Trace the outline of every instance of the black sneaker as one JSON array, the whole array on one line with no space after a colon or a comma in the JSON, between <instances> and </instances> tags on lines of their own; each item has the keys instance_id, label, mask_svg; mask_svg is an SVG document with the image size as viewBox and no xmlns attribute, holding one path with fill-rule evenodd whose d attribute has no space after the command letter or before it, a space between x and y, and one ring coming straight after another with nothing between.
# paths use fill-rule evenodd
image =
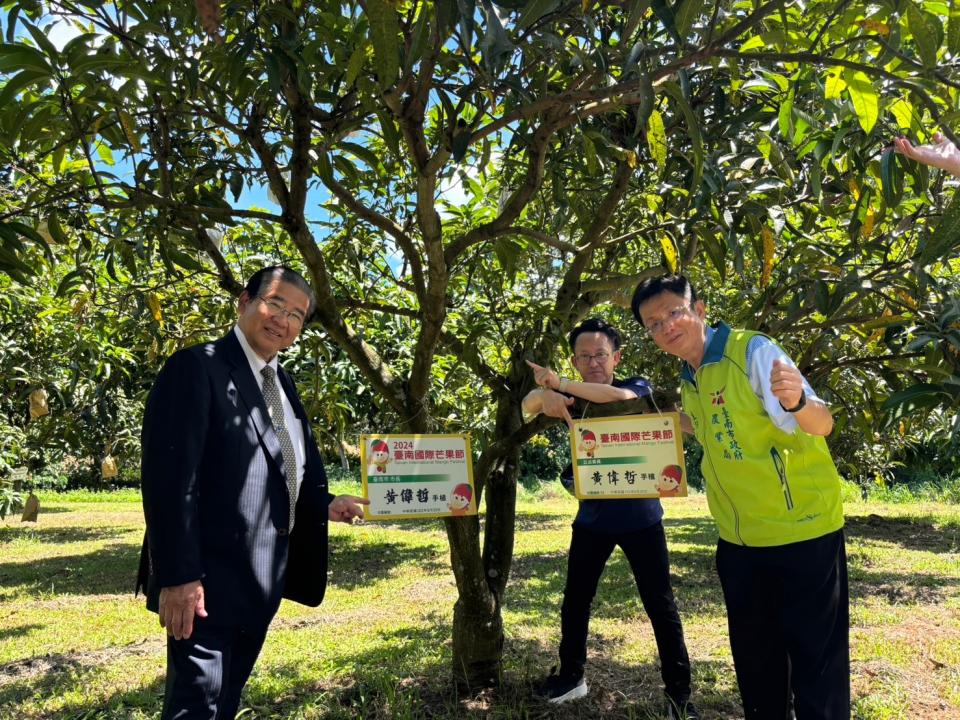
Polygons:
<instances>
[{"instance_id":1,"label":"black sneaker","mask_svg":"<svg viewBox=\"0 0 960 720\"><path fill-rule=\"evenodd\" d=\"M578 699L588 695L588 686L583 676L572 676L561 673L557 675L555 666L549 675L536 691L536 696L551 703L558 704Z\"/></svg>"},{"instance_id":2,"label":"black sneaker","mask_svg":"<svg viewBox=\"0 0 960 720\"><path fill-rule=\"evenodd\" d=\"M667 700L667 712L666 717L670 720L700 720L701 716L693 703L688 700L679 703L668 697Z\"/></svg>"}]
</instances>

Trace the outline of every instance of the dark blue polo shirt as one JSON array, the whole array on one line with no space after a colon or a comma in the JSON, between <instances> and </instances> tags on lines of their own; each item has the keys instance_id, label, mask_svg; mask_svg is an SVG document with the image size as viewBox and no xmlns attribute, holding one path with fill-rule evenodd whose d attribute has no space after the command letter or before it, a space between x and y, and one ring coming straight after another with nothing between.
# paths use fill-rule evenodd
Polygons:
<instances>
[{"instance_id":1,"label":"dark blue polo shirt","mask_svg":"<svg viewBox=\"0 0 960 720\"><path fill-rule=\"evenodd\" d=\"M580 500L579 510L572 524L596 532L610 534L644 530L660 522L664 513L659 498L649 499L628 499ZM629 389L639 397L651 396L652 389L648 381L637 376L625 379L613 381L612 386ZM572 464L566 467L561 475L561 482L568 491L573 493L574 487Z\"/></svg>"}]
</instances>

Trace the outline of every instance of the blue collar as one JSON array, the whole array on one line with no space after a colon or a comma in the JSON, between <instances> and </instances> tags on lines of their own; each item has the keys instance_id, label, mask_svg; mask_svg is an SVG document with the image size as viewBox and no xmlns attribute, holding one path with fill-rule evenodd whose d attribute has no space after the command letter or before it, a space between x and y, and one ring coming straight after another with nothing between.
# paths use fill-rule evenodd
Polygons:
<instances>
[{"instance_id":1,"label":"blue collar","mask_svg":"<svg viewBox=\"0 0 960 720\"><path fill-rule=\"evenodd\" d=\"M700 366L719 362L723 357L731 329L725 322L721 321L714 326L707 326L705 336L705 353ZM681 372L681 379L695 384L695 372L685 360Z\"/></svg>"}]
</instances>

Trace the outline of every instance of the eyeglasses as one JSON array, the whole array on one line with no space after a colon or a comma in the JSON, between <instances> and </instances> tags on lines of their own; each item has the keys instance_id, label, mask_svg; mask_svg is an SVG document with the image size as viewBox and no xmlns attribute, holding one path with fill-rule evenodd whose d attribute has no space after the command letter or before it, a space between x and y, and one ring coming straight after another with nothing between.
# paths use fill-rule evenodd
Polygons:
<instances>
[{"instance_id":1,"label":"eyeglasses","mask_svg":"<svg viewBox=\"0 0 960 720\"><path fill-rule=\"evenodd\" d=\"M668 312L665 318L650 323L646 328L650 335L654 336L658 335L664 331L668 325L671 325L685 315L689 309L686 305L672 309Z\"/></svg>"},{"instance_id":2,"label":"eyeglasses","mask_svg":"<svg viewBox=\"0 0 960 720\"><path fill-rule=\"evenodd\" d=\"M606 352L602 351L593 355L584 353L575 355L575 359L579 364L589 365L592 361L596 361L598 364L602 364L606 362L610 356L610 354Z\"/></svg>"},{"instance_id":3,"label":"eyeglasses","mask_svg":"<svg viewBox=\"0 0 960 720\"><path fill-rule=\"evenodd\" d=\"M269 313L273 316L282 315L286 317L288 321L298 326L302 326L305 321L305 316L298 310L289 310L281 303L273 299L264 298L262 295L255 296L262 301L267 308Z\"/></svg>"}]
</instances>

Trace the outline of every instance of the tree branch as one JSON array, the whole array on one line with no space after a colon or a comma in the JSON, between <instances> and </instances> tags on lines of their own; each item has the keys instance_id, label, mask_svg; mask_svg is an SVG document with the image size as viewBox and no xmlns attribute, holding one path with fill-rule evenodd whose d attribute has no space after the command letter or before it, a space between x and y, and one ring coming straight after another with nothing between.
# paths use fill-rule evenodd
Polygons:
<instances>
[{"instance_id":1,"label":"tree branch","mask_svg":"<svg viewBox=\"0 0 960 720\"><path fill-rule=\"evenodd\" d=\"M498 235L516 234L529 237L547 246L552 247L564 253L573 254L577 252L578 248L574 245L535 229L519 226L512 226L502 230Z\"/></svg>"},{"instance_id":2,"label":"tree branch","mask_svg":"<svg viewBox=\"0 0 960 720\"><path fill-rule=\"evenodd\" d=\"M463 363L469 368L498 395L509 393L505 378L494 371L491 367L484 363L477 352L469 351L463 341L451 332L445 330L440 333L440 341Z\"/></svg>"},{"instance_id":3,"label":"tree branch","mask_svg":"<svg viewBox=\"0 0 960 720\"><path fill-rule=\"evenodd\" d=\"M322 179L323 184L343 203L359 217L387 233L395 239L409 264L418 297L423 301L427 294L421 258L413 239L398 225L392 220L364 204L333 177Z\"/></svg>"}]
</instances>

